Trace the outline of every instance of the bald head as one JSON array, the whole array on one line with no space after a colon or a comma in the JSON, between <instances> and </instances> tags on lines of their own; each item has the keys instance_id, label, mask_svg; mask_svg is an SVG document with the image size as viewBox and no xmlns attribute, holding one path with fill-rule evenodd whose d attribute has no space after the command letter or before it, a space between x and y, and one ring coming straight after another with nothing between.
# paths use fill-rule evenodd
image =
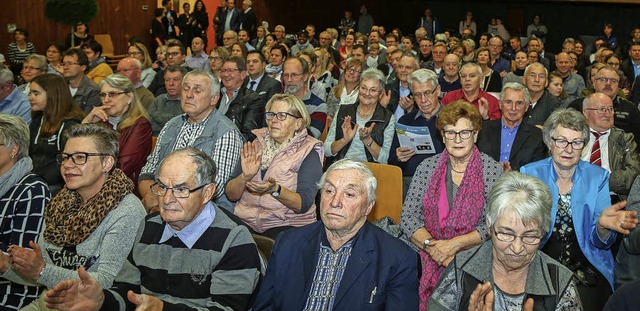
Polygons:
<instances>
[{"instance_id":1,"label":"bald head","mask_svg":"<svg viewBox=\"0 0 640 311\"><path fill-rule=\"evenodd\" d=\"M141 73L141 64L139 60L131 57L127 57L119 61L118 63L116 72L125 76L131 81L134 85L140 83Z\"/></svg>"}]
</instances>

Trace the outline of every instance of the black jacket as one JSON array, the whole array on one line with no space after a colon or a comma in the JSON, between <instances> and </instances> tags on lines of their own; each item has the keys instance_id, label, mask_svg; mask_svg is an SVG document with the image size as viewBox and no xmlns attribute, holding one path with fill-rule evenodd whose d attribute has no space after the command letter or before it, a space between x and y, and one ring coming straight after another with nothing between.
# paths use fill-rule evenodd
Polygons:
<instances>
[{"instance_id":1,"label":"black jacket","mask_svg":"<svg viewBox=\"0 0 640 311\"><path fill-rule=\"evenodd\" d=\"M225 116L233 121L242 134L246 141L251 141L255 139L255 135L251 132L253 129L262 128L263 124L265 110L266 100L265 101L266 94L261 95L257 92L251 91L243 87L241 87L235 99L231 102ZM225 95L221 93L221 98Z\"/></svg>"},{"instance_id":2,"label":"black jacket","mask_svg":"<svg viewBox=\"0 0 640 311\"><path fill-rule=\"evenodd\" d=\"M517 171L524 165L533 162L543 159L547 157L547 149L542 139L542 133L540 129L532 125L521 122L513 142L510 153L509 160L512 170ZM491 120L483 121L482 128L479 133L477 142L477 146L480 151L490 156L495 160L500 162L501 133L502 121L500 118L499 120Z\"/></svg>"}]
</instances>

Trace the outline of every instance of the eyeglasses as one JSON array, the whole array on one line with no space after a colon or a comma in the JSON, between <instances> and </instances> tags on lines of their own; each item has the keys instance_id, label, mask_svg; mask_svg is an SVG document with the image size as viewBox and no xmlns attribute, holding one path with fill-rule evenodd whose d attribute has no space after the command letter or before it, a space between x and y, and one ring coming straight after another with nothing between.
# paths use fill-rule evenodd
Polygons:
<instances>
[{"instance_id":1,"label":"eyeglasses","mask_svg":"<svg viewBox=\"0 0 640 311\"><path fill-rule=\"evenodd\" d=\"M287 79L292 78L294 79L299 77L303 75L303 73L282 73L281 76L283 79Z\"/></svg>"},{"instance_id":2,"label":"eyeglasses","mask_svg":"<svg viewBox=\"0 0 640 311\"><path fill-rule=\"evenodd\" d=\"M40 68L29 66L24 66L23 69L25 71L40 70Z\"/></svg>"},{"instance_id":3,"label":"eyeglasses","mask_svg":"<svg viewBox=\"0 0 640 311\"><path fill-rule=\"evenodd\" d=\"M140 55L143 53L138 51L137 51L135 52L129 52L126 54L130 57L135 57L136 55Z\"/></svg>"},{"instance_id":4,"label":"eyeglasses","mask_svg":"<svg viewBox=\"0 0 640 311\"><path fill-rule=\"evenodd\" d=\"M348 67L347 70L348 72L355 73L361 73L362 71L363 70L357 69L354 67Z\"/></svg>"},{"instance_id":5,"label":"eyeglasses","mask_svg":"<svg viewBox=\"0 0 640 311\"><path fill-rule=\"evenodd\" d=\"M511 233L503 232L498 231L493 228L494 235L499 241L509 243L515 241L516 238L520 238L520 239L524 244L529 245L537 245L541 241L541 237L540 236L528 235L519 236Z\"/></svg>"},{"instance_id":6,"label":"eyeglasses","mask_svg":"<svg viewBox=\"0 0 640 311\"><path fill-rule=\"evenodd\" d=\"M601 107L599 108L583 108L586 110L591 111L595 111L598 113L603 114L607 113L611 113L614 111L614 107Z\"/></svg>"},{"instance_id":7,"label":"eyeglasses","mask_svg":"<svg viewBox=\"0 0 640 311\"><path fill-rule=\"evenodd\" d=\"M171 58L172 57L176 57L180 55L182 55L182 53L180 52L166 52L166 54L165 52L166 56Z\"/></svg>"},{"instance_id":8,"label":"eyeglasses","mask_svg":"<svg viewBox=\"0 0 640 311\"><path fill-rule=\"evenodd\" d=\"M489 44L490 47L497 48L502 47L502 45L498 44Z\"/></svg>"},{"instance_id":9,"label":"eyeglasses","mask_svg":"<svg viewBox=\"0 0 640 311\"><path fill-rule=\"evenodd\" d=\"M434 94L437 89L437 87L430 91L427 91L419 93L412 93L415 98L419 100L423 100L421 99L426 98L431 95Z\"/></svg>"},{"instance_id":10,"label":"eyeglasses","mask_svg":"<svg viewBox=\"0 0 640 311\"><path fill-rule=\"evenodd\" d=\"M209 56L208 59L211 60L218 61L222 59L222 57L218 56Z\"/></svg>"},{"instance_id":11,"label":"eyeglasses","mask_svg":"<svg viewBox=\"0 0 640 311\"><path fill-rule=\"evenodd\" d=\"M293 118L301 118L299 117L287 112L265 112L265 119L267 120L271 120L274 116L280 121L284 121L289 116Z\"/></svg>"},{"instance_id":12,"label":"eyeglasses","mask_svg":"<svg viewBox=\"0 0 640 311\"><path fill-rule=\"evenodd\" d=\"M616 78L612 78L600 77L601 78L596 78L595 80L602 83L606 83L617 84L619 81L620 80Z\"/></svg>"},{"instance_id":13,"label":"eyeglasses","mask_svg":"<svg viewBox=\"0 0 640 311\"><path fill-rule=\"evenodd\" d=\"M109 154L97 153L77 152L69 154L70 153L58 153L56 156L56 160L58 164L62 165L67 162L68 159L71 159L74 164L79 165L83 165L87 163L88 157L93 156L106 156Z\"/></svg>"},{"instance_id":14,"label":"eyeglasses","mask_svg":"<svg viewBox=\"0 0 640 311\"><path fill-rule=\"evenodd\" d=\"M468 140L472 135L475 131L474 129L467 129L456 132L452 130L447 130L443 131L445 139L450 140L455 140L457 135L458 136L463 140Z\"/></svg>"},{"instance_id":15,"label":"eyeglasses","mask_svg":"<svg viewBox=\"0 0 640 311\"><path fill-rule=\"evenodd\" d=\"M130 92L126 92L122 91L124 92L108 92L104 93L104 92L99 93L99 95L101 99L110 98L116 98L114 97Z\"/></svg>"},{"instance_id":16,"label":"eyeglasses","mask_svg":"<svg viewBox=\"0 0 640 311\"><path fill-rule=\"evenodd\" d=\"M618 62L607 62L607 65L612 66L618 66L621 64Z\"/></svg>"},{"instance_id":17,"label":"eyeglasses","mask_svg":"<svg viewBox=\"0 0 640 311\"><path fill-rule=\"evenodd\" d=\"M66 67L72 66L75 65L80 65L80 63L76 62L63 62L62 65Z\"/></svg>"},{"instance_id":18,"label":"eyeglasses","mask_svg":"<svg viewBox=\"0 0 640 311\"><path fill-rule=\"evenodd\" d=\"M579 150L583 149L585 145L585 141L581 140L575 140L570 142L567 140L563 138L552 138L554 137L550 138L554 141L554 145L558 148L561 149L565 149L568 145L572 145L572 149Z\"/></svg>"},{"instance_id":19,"label":"eyeglasses","mask_svg":"<svg viewBox=\"0 0 640 311\"><path fill-rule=\"evenodd\" d=\"M172 194L175 198L179 198L184 199L189 198L190 194L199 190L208 185L209 184L205 184L200 186L193 189L190 189L185 186L172 187L168 187L158 181L150 186L151 191L154 195L159 196L165 196L168 190L171 190Z\"/></svg>"},{"instance_id":20,"label":"eyeglasses","mask_svg":"<svg viewBox=\"0 0 640 311\"><path fill-rule=\"evenodd\" d=\"M240 69L236 68L227 68L225 69L221 69L220 72L224 74L229 73L237 72L241 71Z\"/></svg>"},{"instance_id":21,"label":"eyeglasses","mask_svg":"<svg viewBox=\"0 0 640 311\"><path fill-rule=\"evenodd\" d=\"M365 94L376 94L380 92L380 90L373 88L368 88L364 86L360 86L359 88L359 92Z\"/></svg>"},{"instance_id":22,"label":"eyeglasses","mask_svg":"<svg viewBox=\"0 0 640 311\"><path fill-rule=\"evenodd\" d=\"M432 54L437 55L443 55L447 53L444 51L433 51Z\"/></svg>"}]
</instances>

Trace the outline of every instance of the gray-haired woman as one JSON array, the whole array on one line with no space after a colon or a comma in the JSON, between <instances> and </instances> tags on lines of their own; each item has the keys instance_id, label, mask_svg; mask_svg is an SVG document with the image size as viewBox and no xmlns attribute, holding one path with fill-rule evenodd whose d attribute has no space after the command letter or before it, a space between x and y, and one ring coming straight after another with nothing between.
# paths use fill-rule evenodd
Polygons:
<instances>
[{"instance_id":1,"label":"gray-haired woman","mask_svg":"<svg viewBox=\"0 0 640 311\"><path fill-rule=\"evenodd\" d=\"M508 172L503 175L494 186L489 195L486 222L491 234L491 239L481 245L458 254L444 273L430 299L428 310L532 310L534 305L539 310L581 310L581 303L571 271L538 250L542 238L548 232L551 221L551 194L548 187L537 178L516 172Z\"/></svg>"},{"instance_id":2,"label":"gray-haired woman","mask_svg":"<svg viewBox=\"0 0 640 311\"><path fill-rule=\"evenodd\" d=\"M341 105L336 115L333 119L325 141L325 152L329 159L330 164L336 161L347 157L364 162L376 162L386 164L395 132L395 120L392 113L381 105L380 101L385 91L385 78L382 72L376 69L368 69L362 73L357 103L349 105Z\"/></svg>"}]
</instances>

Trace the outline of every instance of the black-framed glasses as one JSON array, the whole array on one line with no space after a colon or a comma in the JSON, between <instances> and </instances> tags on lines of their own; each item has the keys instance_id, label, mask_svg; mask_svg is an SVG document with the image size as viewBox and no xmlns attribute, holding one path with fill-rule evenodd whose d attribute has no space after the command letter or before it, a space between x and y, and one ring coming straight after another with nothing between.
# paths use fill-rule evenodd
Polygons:
<instances>
[{"instance_id":1,"label":"black-framed glasses","mask_svg":"<svg viewBox=\"0 0 640 311\"><path fill-rule=\"evenodd\" d=\"M437 89L437 87L430 91L412 93L412 94L415 98L420 100L424 98L429 98L427 97L433 94L434 94Z\"/></svg>"},{"instance_id":2,"label":"black-framed glasses","mask_svg":"<svg viewBox=\"0 0 640 311\"><path fill-rule=\"evenodd\" d=\"M209 56L208 59L211 60L217 61L222 60L222 57L218 56Z\"/></svg>"},{"instance_id":3,"label":"black-framed glasses","mask_svg":"<svg viewBox=\"0 0 640 311\"><path fill-rule=\"evenodd\" d=\"M527 245L538 245L540 242L542 237L535 235L516 235L511 233L498 231L497 231L494 226L493 230L492 230L496 239L502 242L509 243L513 242L516 238L520 238L523 243Z\"/></svg>"},{"instance_id":4,"label":"black-framed glasses","mask_svg":"<svg viewBox=\"0 0 640 311\"><path fill-rule=\"evenodd\" d=\"M108 154L98 153L79 152L71 153L72 154L61 152L56 155L56 160L58 164L62 165L67 162L68 159L71 159L74 164L79 165L83 165L87 163L88 157L93 156L108 156Z\"/></svg>"},{"instance_id":5,"label":"black-framed glasses","mask_svg":"<svg viewBox=\"0 0 640 311\"><path fill-rule=\"evenodd\" d=\"M188 187L184 186L172 187L168 187L160 182L156 182L150 186L151 191L154 195L158 196L162 196L166 195L167 191L171 189L172 195L176 198L189 198L190 194L199 190L203 188L209 184L205 184L200 186L193 189L189 189Z\"/></svg>"},{"instance_id":6,"label":"black-framed glasses","mask_svg":"<svg viewBox=\"0 0 640 311\"><path fill-rule=\"evenodd\" d=\"M293 118L301 118L299 117L287 112L265 112L265 116L266 120L271 120L274 116L280 121L284 121L289 116Z\"/></svg>"},{"instance_id":7,"label":"black-framed glasses","mask_svg":"<svg viewBox=\"0 0 640 311\"><path fill-rule=\"evenodd\" d=\"M348 67L347 70L348 72L355 73L360 73L363 71L361 70L356 68L352 66L353 67Z\"/></svg>"},{"instance_id":8,"label":"black-framed glasses","mask_svg":"<svg viewBox=\"0 0 640 311\"><path fill-rule=\"evenodd\" d=\"M579 150L583 149L585 145L585 141L581 140L574 140L570 142L567 140L563 138L552 138L554 137L550 138L554 141L554 144L557 148L564 149L569 145L571 145L573 149L578 150Z\"/></svg>"},{"instance_id":9,"label":"black-framed glasses","mask_svg":"<svg viewBox=\"0 0 640 311\"><path fill-rule=\"evenodd\" d=\"M238 72L242 71L238 68L228 68L224 69L221 69L220 72L225 74L229 73Z\"/></svg>"},{"instance_id":10,"label":"black-framed glasses","mask_svg":"<svg viewBox=\"0 0 640 311\"><path fill-rule=\"evenodd\" d=\"M596 112L601 114L610 113L614 112L614 107L602 107L598 108L584 108L585 110L592 111L596 111Z\"/></svg>"},{"instance_id":11,"label":"black-framed glasses","mask_svg":"<svg viewBox=\"0 0 640 311\"><path fill-rule=\"evenodd\" d=\"M617 84L619 81L619 79L615 78L611 78L602 77L594 79L602 83L606 83Z\"/></svg>"},{"instance_id":12,"label":"black-framed glasses","mask_svg":"<svg viewBox=\"0 0 640 311\"><path fill-rule=\"evenodd\" d=\"M136 55L140 55L143 53L139 51L134 51L136 52L129 52L126 54L130 57L135 57Z\"/></svg>"},{"instance_id":13,"label":"black-framed glasses","mask_svg":"<svg viewBox=\"0 0 640 311\"><path fill-rule=\"evenodd\" d=\"M282 73L281 75L282 79L287 79L292 78L290 79L295 79L303 75L303 73Z\"/></svg>"},{"instance_id":14,"label":"black-framed glasses","mask_svg":"<svg viewBox=\"0 0 640 311\"><path fill-rule=\"evenodd\" d=\"M444 130L443 133L444 138L448 140L455 140L457 135L458 136L463 140L468 140L472 135L475 131L474 129L466 129L464 130L458 131L448 130Z\"/></svg>"},{"instance_id":15,"label":"black-framed glasses","mask_svg":"<svg viewBox=\"0 0 640 311\"><path fill-rule=\"evenodd\" d=\"M114 98L117 96L128 93L129 92L122 91L124 92L103 92L99 93L99 97L102 99L109 98Z\"/></svg>"}]
</instances>

